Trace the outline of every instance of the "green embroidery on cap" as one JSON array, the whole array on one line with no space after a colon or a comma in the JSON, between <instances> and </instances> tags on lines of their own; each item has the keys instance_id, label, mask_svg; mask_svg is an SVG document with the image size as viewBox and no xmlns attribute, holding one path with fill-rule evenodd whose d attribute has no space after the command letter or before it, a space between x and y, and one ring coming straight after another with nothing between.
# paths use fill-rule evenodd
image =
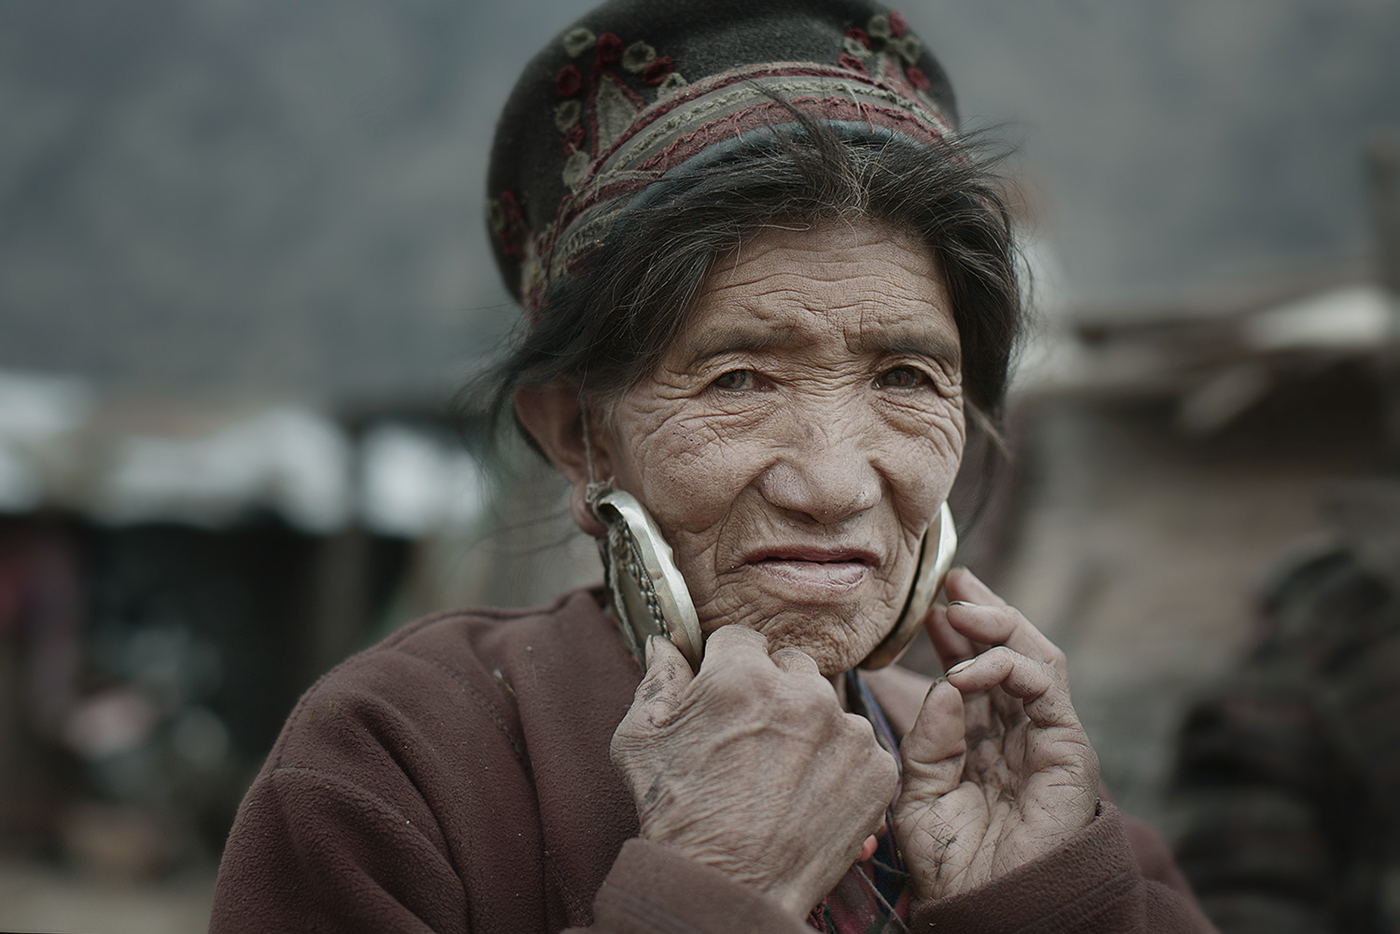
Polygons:
<instances>
[{"instance_id":1,"label":"green embroidery on cap","mask_svg":"<svg viewBox=\"0 0 1400 934\"><path fill-rule=\"evenodd\" d=\"M908 34L902 38L890 40L885 48L897 52L907 64L914 64L918 59L922 51L921 43L913 34Z\"/></svg>"},{"instance_id":2,"label":"green embroidery on cap","mask_svg":"<svg viewBox=\"0 0 1400 934\"><path fill-rule=\"evenodd\" d=\"M579 123L582 112L582 104L577 100L567 100L557 107L555 113L555 125L560 133L565 133Z\"/></svg>"},{"instance_id":3,"label":"green embroidery on cap","mask_svg":"<svg viewBox=\"0 0 1400 934\"><path fill-rule=\"evenodd\" d=\"M566 52L571 58L575 58L594 47L596 40L596 35L586 28L580 27L571 31L564 36L563 41Z\"/></svg>"},{"instance_id":4,"label":"green embroidery on cap","mask_svg":"<svg viewBox=\"0 0 1400 934\"><path fill-rule=\"evenodd\" d=\"M686 87L689 83L683 76L678 73L673 71L664 78L658 87L659 94L664 94Z\"/></svg>"},{"instance_id":5,"label":"green embroidery on cap","mask_svg":"<svg viewBox=\"0 0 1400 934\"><path fill-rule=\"evenodd\" d=\"M622 64L625 69L633 74L642 72L656 57L656 49L644 42L638 41L627 47L623 55Z\"/></svg>"},{"instance_id":6,"label":"green embroidery on cap","mask_svg":"<svg viewBox=\"0 0 1400 934\"><path fill-rule=\"evenodd\" d=\"M594 99L594 110L597 132L596 148L600 155L611 146L633 125L640 109L622 92L606 73L598 78Z\"/></svg>"},{"instance_id":7,"label":"green embroidery on cap","mask_svg":"<svg viewBox=\"0 0 1400 934\"><path fill-rule=\"evenodd\" d=\"M577 190L587 172L591 159L588 153L583 150L577 150L570 155L565 163L561 178L571 190Z\"/></svg>"}]
</instances>

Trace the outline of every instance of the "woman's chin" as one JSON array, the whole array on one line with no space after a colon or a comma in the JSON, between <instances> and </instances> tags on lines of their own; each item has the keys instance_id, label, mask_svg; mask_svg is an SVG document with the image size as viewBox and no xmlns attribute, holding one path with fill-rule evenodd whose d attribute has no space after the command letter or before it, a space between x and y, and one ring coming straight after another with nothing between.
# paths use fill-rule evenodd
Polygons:
<instances>
[{"instance_id":1,"label":"woman's chin","mask_svg":"<svg viewBox=\"0 0 1400 934\"><path fill-rule=\"evenodd\" d=\"M739 610L708 618L702 607L702 629L708 633L728 623L740 623L763 633L768 639L770 652L783 648L798 648L813 658L824 675L831 676L855 667L893 626L893 614L878 594L868 567L859 564L856 569L827 567L823 569L780 567L768 567L746 576L745 586L729 589L725 603Z\"/></svg>"}]
</instances>

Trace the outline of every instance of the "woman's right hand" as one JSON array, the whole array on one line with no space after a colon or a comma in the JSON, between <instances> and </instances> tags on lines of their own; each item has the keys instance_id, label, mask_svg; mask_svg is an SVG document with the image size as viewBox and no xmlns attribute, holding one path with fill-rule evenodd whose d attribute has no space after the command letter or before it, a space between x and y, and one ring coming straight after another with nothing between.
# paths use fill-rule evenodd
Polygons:
<instances>
[{"instance_id":1,"label":"woman's right hand","mask_svg":"<svg viewBox=\"0 0 1400 934\"><path fill-rule=\"evenodd\" d=\"M833 687L807 654L791 648L769 654L764 635L734 624L715 631L706 642L706 656L698 674L693 674L680 652L667 639L653 639L649 667L612 741L612 758L634 795L643 837L662 842L766 892L797 914L804 914L832 888L857 857L866 838L878 828L898 782L894 758L877 744L871 725L861 717L843 711Z\"/></svg>"}]
</instances>

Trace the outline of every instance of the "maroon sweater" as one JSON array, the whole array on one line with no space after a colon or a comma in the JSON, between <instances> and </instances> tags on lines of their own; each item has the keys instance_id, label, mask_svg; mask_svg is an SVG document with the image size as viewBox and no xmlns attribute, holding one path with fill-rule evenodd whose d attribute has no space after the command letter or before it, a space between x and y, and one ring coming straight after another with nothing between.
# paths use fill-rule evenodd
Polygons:
<instances>
[{"instance_id":1,"label":"maroon sweater","mask_svg":"<svg viewBox=\"0 0 1400 934\"><path fill-rule=\"evenodd\" d=\"M591 592L577 590L546 610L446 612L415 623L331 671L302 697L241 807L223 857L211 921L211 932L542 932L588 927L593 931L684 934L811 931L764 895L659 844L640 839L633 801L609 763L609 739L631 701L640 674ZM1178 932L1211 930L1188 893L1144 877L1118 812L1107 804L1093 823L1061 849L980 891L916 906L911 930L949 932ZM1137 833L1159 877L1182 886L1162 842L1145 830Z\"/></svg>"}]
</instances>

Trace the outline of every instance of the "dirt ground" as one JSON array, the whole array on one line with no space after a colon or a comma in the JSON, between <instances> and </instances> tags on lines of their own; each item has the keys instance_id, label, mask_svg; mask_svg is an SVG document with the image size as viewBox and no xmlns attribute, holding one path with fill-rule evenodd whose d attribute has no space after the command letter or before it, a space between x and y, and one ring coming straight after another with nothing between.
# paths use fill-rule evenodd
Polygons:
<instances>
[{"instance_id":1,"label":"dirt ground","mask_svg":"<svg viewBox=\"0 0 1400 934\"><path fill-rule=\"evenodd\" d=\"M195 871L168 882L140 884L96 881L56 869L26 863L0 862L0 930L11 932L43 932L49 934L193 934L207 930L214 878L212 868Z\"/></svg>"}]
</instances>

